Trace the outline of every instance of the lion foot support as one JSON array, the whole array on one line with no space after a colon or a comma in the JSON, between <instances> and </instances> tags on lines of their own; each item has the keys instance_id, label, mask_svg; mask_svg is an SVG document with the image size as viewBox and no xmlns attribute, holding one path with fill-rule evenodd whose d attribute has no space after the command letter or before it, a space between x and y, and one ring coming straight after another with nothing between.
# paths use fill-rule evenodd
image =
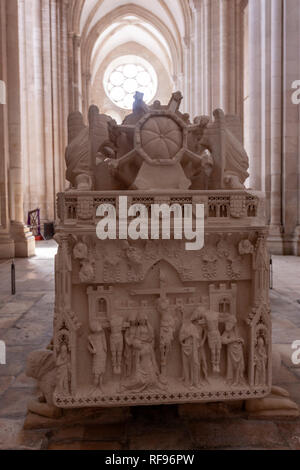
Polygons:
<instances>
[{"instance_id":1,"label":"lion foot support","mask_svg":"<svg viewBox=\"0 0 300 470\"><path fill-rule=\"evenodd\" d=\"M246 410L251 416L270 417L298 417L300 414L298 405L293 401L291 399L288 391L282 388L277 386L273 386L271 390L271 394L266 397L262 398L258 398L246 400L245 406Z\"/></svg>"}]
</instances>

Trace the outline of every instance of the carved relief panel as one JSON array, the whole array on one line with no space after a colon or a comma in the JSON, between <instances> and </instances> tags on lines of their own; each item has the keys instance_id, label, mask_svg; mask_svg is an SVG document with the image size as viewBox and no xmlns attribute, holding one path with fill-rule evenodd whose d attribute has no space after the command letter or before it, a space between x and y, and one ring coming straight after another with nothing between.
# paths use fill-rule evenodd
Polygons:
<instances>
[{"instance_id":1,"label":"carved relief panel","mask_svg":"<svg viewBox=\"0 0 300 470\"><path fill-rule=\"evenodd\" d=\"M55 343L60 378L55 393L55 404L64 407L97 406L112 406L151 403L163 403L235 399L266 395L270 385L270 323L267 311L261 312L254 302L252 293L258 269L263 270L265 266L258 265L255 261L259 244L258 231L253 231L250 241L244 238L242 233L210 234L208 246L191 259L190 254L182 249L180 241L147 241L143 251L140 244L115 242L117 246L109 259L111 242L96 241L95 275L91 284L77 274L72 280L72 309L76 314L76 320L83 326L78 330L74 329L71 342L67 334L62 342L59 328L56 328ZM81 263L82 259L89 259L89 249L80 237L73 244L72 254L74 261ZM204 276L203 261L216 265L214 278ZM240 269L228 276L228 267L236 259ZM114 282L102 282L105 271L114 278ZM183 273L189 261L190 277ZM58 319L66 315L59 312ZM209 245L212 251L207 255Z\"/></svg>"}]
</instances>

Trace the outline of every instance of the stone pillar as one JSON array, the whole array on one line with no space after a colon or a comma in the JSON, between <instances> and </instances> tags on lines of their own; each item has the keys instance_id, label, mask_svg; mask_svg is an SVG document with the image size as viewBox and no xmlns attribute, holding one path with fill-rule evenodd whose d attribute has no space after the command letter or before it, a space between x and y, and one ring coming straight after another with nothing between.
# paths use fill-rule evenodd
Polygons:
<instances>
[{"instance_id":1,"label":"stone pillar","mask_svg":"<svg viewBox=\"0 0 300 470\"><path fill-rule=\"evenodd\" d=\"M208 53L208 66L210 69L210 80L208 88L211 98L211 107L209 111L210 115L214 109L221 107L221 76L222 72L221 67L221 46L222 42L221 33L221 3L217 0L210 0L210 10L208 19L209 21L207 34L210 34L210 47Z\"/></svg>"},{"instance_id":2,"label":"stone pillar","mask_svg":"<svg viewBox=\"0 0 300 470\"><path fill-rule=\"evenodd\" d=\"M69 113L73 112L75 109L74 89L73 66L74 62L73 51L73 39L74 33L72 32L68 32L68 78L69 100Z\"/></svg>"},{"instance_id":3,"label":"stone pillar","mask_svg":"<svg viewBox=\"0 0 300 470\"><path fill-rule=\"evenodd\" d=\"M59 51L60 47L60 40L59 33L60 27L58 13L60 6L57 2L57 0L50 0L51 28L51 36L52 52L51 56L52 92L52 107L53 121L52 125L53 129L53 179L54 193L56 194L62 186L61 185L61 161L64 157L61 153L61 141L62 117L60 111L61 99L60 90L61 82L59 63L60 65L60 55Z\"/></svg>"},{"instance_id":4,"label":"stone pillar","mask_svg":"<svg viewBox=\"0 0 300 470\"><path fill-rule=\"evenodd\" d=\"M262 40L261 35L261 0L249 0L248 6L249 10L249 21L248 25L249 31L248 35L249 39L249 127L249 141L247 150L249 154L250 164L250 188L257 190L262 190L261 165L262 137L261 133L262 125L261 114L262 94L261 71L262 53L261 44Z\"/></svg>"},{"instance_id":5,"label":"stone pillar","mask_svg":"<svg viewBox=\"0 0 300 470\"><path fill-rule=\"evenodd\" d=\"M201 114L201 96L202 74L201 67L202 69L202 40L201 36L202 32L202 0L191 0L190 4L192 11L193 28L194 32L193 37L193 73L191 78L193 82L192 90L193 102L193 115L197 115Z\"/></svg>"},{"instance_id":6,"label":"stone pillar","mask_svg":"<svg viewBox=\"0 0 300 470\"><path fill-rule=\"evenodd\" d=\"M190 56L191 38L187 36L183 38L183 51L184 59L183 57L184 69L184 83L183 94L182 111L186 113L191 113L191 95L190 91L191 87L190 62Z\"/></svg>"},{"instance_id":7,"label":"stone pillar","mask_svg":"<svg viewBox=\"0 0 300 470\"><path fill-rule=\"evenodd\" d=\"M82 111L84 116L88 116L88 110L91 103L90 103L91 83L91 78L92 76L90 72L86 72L88 73L83 74L83 82L82 86L85 91L83 94L82 101Z\"/></svg>"},{"instance_id":8,"label":"stone pillar","mask_svg":"<svg viewBox=\"0 0 300 470\"><path fill-rule=\"evenodd\" d=\"M283 103L282 144L283 166L283 223L284 227L283 242L283 253L300 255L300 138L300 105L294 105L291 98L294 90L292 90L292 81L300 79L300 59L299 55L300 47L300 13L298 0L283 0Z\"/></svg>"},{"instance_id":9,"label":"stone pillar","mask_svg":"<svg viewBox=\"0 0 300 470\"><path fill-rule=\"evenodd\" d=\"M68 138L67 122L69 113L69 79L68 56L68 17L70 5L69 0L64 0L59 2L60 6L60 32L61 54L61 112L62 118L60 142L60 180L55 194L62 189L64 189L66 184L65 173L65 161L64 156Z\"/></svg>"},{"instance_id":10,"label":"stone pillar","mask_svg":"<svg viewBox=\"0 0 300 470\"><path fill-rule=\"evenodd\" d=\"M42 82L43 90L41 102L41 118L42 125L40 129L43 147L42 152L43 157L41 162L44 167L45 177L45 186L44 190L45 196L45 201L43 218L50 221L54 220L54 210L56 198L55 189L53 182L53 129L52 124L53 120L52 107L52 90L51 67L51 14L49 0L41 0L41 27L42 47L41 51L42 73Z\"/></svg>"},{"instance_id":11,"label":"stone pillar","mask_svg":"<svg viewBox=\"0 0 300 470\"><path fill-rule=\"evenodd\" d=\"M282 111L282 77L282 46L282 27L283 15L282 0L272 0L271 5L271 78L270 82L271 90L270 121L270 134L271 138L270 151L270 175L271 179L270 196L270 229L269 244L273 252L282 253L282 186L281 182L282 178Z\"/></svg>"},{"instance_id":12,"label":"stone pillar","mask_svg":"<svg viewBox=\"0 0 300 470\"><path fill-rule=\"evenodd\" d=\"M7 77L7 59L6 36L6 0L0 2L0 69L1 91L3 95L0 100L0 176L0 258L10 258L15 256L15 249L14 242L10 234L9 202L8 193L8 163L9 159L8 130L8 121L6 89Z\"/></svg>"},{"instance_id":13,"label":"stone pillar","mask_svg":"<svg viewBox=\"0 0 300 470\"><path fill-rule=\"evenodd\" d=\"M221 23L220 32L221 60L220 78L221 84L221 95L220 99L221 103L221 107L227 114L238 114L241 118L242 90L242 61L241 38L241 22L242 12L241 5L239 0L223 0L221 3Z\"/></svg>"},{"instance_id":14,"label":"stone pillar","mask_svg":"<svg viewBox=\"0 0 300 470\"><path fill-rule=\"evenodd\" d=\"M206 114L210 115L215 108L222 108L226 113L237 114L241 117L242 105L242 30L241 26L242 18L242 9L240 0L190 0L193 16L194 52L194 72L195 92L194 101L198 114Z\"/></svg>"},{"instance_id":15,"label":"stone pillar","mask_svg":"<svg viewBox=\"0 0 300 470\"><path fill-rule=\"evenodd\" d=\"M80 71L81 67L80 52L80 36L74 33L73 38L73 62L74 60L73 69L73 74L74 78L73 82L74 92L74 105L75 111L79 110L80 112L82 109L81 99L80 86L80 75L81 75Z\"/></svg>"},{"instance_id":16,"label":"stone pillar","mask_svg":"<svg viewBox=\"0 0 300 470\"><path fill-rule=\"evenodd\" d=\"M10 0L6 5L6 19L7 51L7 79L9 84L7 92L8 108L9 149L9 175L10 197L10 217L12 221L10 228L12 237L15 242L15 256L20 257L27 257L35 254L35 240L28 228L24 223L23 176L23 161L21 147L21 104L20 87L19 38L18 33L19 29L18 12L18 4L17 0Z\"/></svg>"}]
</instances>

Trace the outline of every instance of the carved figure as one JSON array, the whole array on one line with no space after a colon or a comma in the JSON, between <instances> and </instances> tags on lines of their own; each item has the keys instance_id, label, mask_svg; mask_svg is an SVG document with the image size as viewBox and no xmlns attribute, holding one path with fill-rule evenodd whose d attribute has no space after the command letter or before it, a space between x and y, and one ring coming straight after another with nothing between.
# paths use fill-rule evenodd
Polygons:
<instances>
[{"instance_id":1,"label":"carved figure","mask_svg":"<svg viewBox=\"0 0 300 470\"><path fill-rule=\"evenodd\" d=\"M79 277L80 281L84 283L92 281L95 275L94 270L94 262L90 260L89 250L87 244L80 241L76 243L73 249L73 255L75 259L79 259L80 263Z\"/></svg>"},{"instance_id":2,"label":"carved figure","mask_svg":"<svg viewBox=\"0 0 300 470\"><path fill-rule=\"evenodd\" d=\"M199 383L199 374L200 370L199 353L199 333L196 325L192 321L192 319L186 318L183 322L179 332L179 339L181 346L182 357L183 375L182 379L186 385L190 386L192 385L197 386Z\"/></svg>"},{"instance_id":3,"label":"carved figure","mask_svg":"<svg viewBox=\"0 0 300 470\"><path fill-rule=\"evenodd\" d=\"M210 310L206 310L205 306L200 306L196 311L198 315L200 320L204 319L206 324L207 330L207 335L208 345L210 349L211 353L211 360L213 371L219 373L220 371L220 359L222 343L221 339L221 335L218 327L219 321L223 316L218 312Z\"/></svg>"},{"instance_id":4,"label":"carved figure","mask_svg":"<svg viewBox=\"0 0 300 470\"><path fill-rule=\"evenodd\" d=\"M242 135L240 122L236 116L226 116L221 109L216 109L213 113L215 121L211 123L206 123L204 127L203 135L199 143L199 148L208 149L211 153L214 163L214 167L211 180L213 189L219 189L223 188L234 189L243 189L245 180L249 177L248 171L249 163L248 156L242 144Z\"/></svg>"},{"instance_id":5,"label":"carved figure","mask_svg":"<svg viewBox=\"0 0 300 470\"><path fill-rule=\"evenodd\" d=\"M123 326L123 318L119 316L115 315L110 320L111 333L110 334L110 344L111 354L112 360L113 370L115 374L121 374L122 359L124 342L123 339L123 334L122 330Z\"/></svg>"},{"instance_id":6,"label":"carved figure","mask_svg":"<svg viewBox=\"0 0 300 470\"><path fill-rule=\"evenodd\" d=\"M100 322L96 323L93 327L93 333L88 336L88 348L89 352L93 355L93 362L92 369L94 381L95 386L102 391L103 382L103 378L105 373L106 368L107 348L105 333Z\"/></svg>"},{"instance_id":7,"label":"carved figure","mask_svg":"<svg viewBox=\"0 0 300 470\"><path fill-rule=\"evenodd\" d=\"M194 312L193 318L195 319L193 320L197 322L197 326L199 337L199 347L198 351L199 359L199 375L200 381L204 378L204 381L208 382L208 374L207 363L205 347L205 343L207 339L207 333L205 324L199 320L196 310L196 315Z\"/></svg>"},{"instance_id":8,"label":"carved figure","mask_svg":"<svg viewBox=\"0 0 300 470\"><path fill-rule=\"evenodd\" d=\"M81 265L79 273L79 278L81 282L85 283L93 281L95 273L94 272L94 267L93 263L88 260L83 260L81 263Z\"/></svg>"},{"instance_id":9,"label":"carved figure","mask_svg":"<svg viewBox=\"0 0 300 470\"><path fill-rule=\"evenodd\" d=\"M250 241L251 240L245 239L244 239L239 242L238 249L240 255L251 254L254 252L254 247Z\"/></svg>"},{"instance_id":10,"label":"carved figure","mask_svg":"<svg viewBox=\"0 0 300 470\"><path fill-rule=\"evenodd\" d=\"M131 318L130 318L129 322L129 326L126 330L124 336L125 343L124 352L125 377L130 377L134 371L134 366L135 360L133 344L134 336L135 338L137 324L135 319Z\"/></svg>"},{"instance_id":11,"label":"carved figure","mask_svg":"<svg viewBox=\"0 0 300 470\"><path fill-rule=\"evenodd\" d=\"M254 359L254 366L255 370L254 377L254 384L257 386L266 384L267 358L268 360L267 352L263 336L259 336L257 340L257 343L255 348Z\"/></svg>"},{"instance_id":12,"label":"carved figure","mask_svg":"<svg viewBox=\"0 0 300 470\"><path fill-rule=\"evenodd\" d=\"M84 259L88 258L88 248L86 244L80 241L76 243L73 249L73 255L75 259L83 260Z\"/></svg>"},{"instance_id":13,"label":"carved figure","mask_svg":"<svg viewBox=\"0 0 300 470\"><path fill-rule=\"evenodd\" d=\"M168 298L164 296L157 299L157 309L160 314L161 318L160 325L160 358L161 372L162 376L166 376L167 358L171 348L172 342L174 338L175 328L175 320L171 310L169 304Z\"/></svg>"},{"instance_id":14,"label":"carved figure","mask_svg":"<svg viewBox=\"0 0 300 470\"><path fill-rule=\"evenodd\" d=\"M68 144L65 155L67 168L66 177L73 187L79 190L91 190L94 184L94 174L96 163L96 159L102 146L107 147L106 142L109 141L108 124L112 119L108 116L99 113L99 109L93 104L89 110L88 121L89 119L89 126L86 126L83 121L83 117L81 113L77 111L70 114L68 120Z\"/></svg>"},{"instance_id":15,"label":"carved figure","mask_svg":"<svg viewBox=\"0 0 300 470\"><path fill-rule=\"evenodd\" d=\"M244 372L245 368L243 348L244 340L239 336L237 328L237 321L234 315L228 314L225 323L225 330L222 336L222 344L226 345L227 351L227 374L226 374L228 385L239 385L244 383Z\"/></svg>"},{"instance_id":16,"label":"carved figure","mask_svg":"<svg viewBox=\"0 0 300 470\"><path fill-rule=\"evenodd\" d=\"M141 392L146 389L162 389L163 387L159 380L159 372L155 356L154 347L154 331L148 320L147 315L142 312L138 316L137 320L138 324L133 341L133 345L135 361L135 369L132 377L128 381L123 384L122 388L132 391Z\"/></svg>"},{"instance_id":17,"label":"carved figure","mask_svg":"<svg viewBox=\"0 0 300 470\"><path fill-rule=\"evenodd\" d=\"M124 241L123 243L123 247L128 264L130 268L133 272L136 277L139 277L141 273L142 269L143 254L142 250L134 246L130 245L128 241Z\"/></svg>"},{"instance_id":18,"label":"carved figure","mask_svg":"<svg viewBox=\"0 0 300 470\"><path fill-rule=\"evenodd\" d=\"M67 344L66 343L62 343L58 352L56 361L57 373L57 389L61 394L65 395L69 395L70 393L71 372L70 365L70 357Z\"/></svg>"},{"instance_id":19,"label":"carved figure","mask_svg":"<svg viewBox=\"0 0 300 470\"><path fill-rule=\"evenodd\" d=\"M56 367L53 350L38 350L30 353L27 359L26 368L26 375L37 380L40 392L39 398L28 401L28 411L47 417L59 417L61 413L59 408L54 405L53 399L53 395L56 385Z\"/></svg>"}]
</instances>

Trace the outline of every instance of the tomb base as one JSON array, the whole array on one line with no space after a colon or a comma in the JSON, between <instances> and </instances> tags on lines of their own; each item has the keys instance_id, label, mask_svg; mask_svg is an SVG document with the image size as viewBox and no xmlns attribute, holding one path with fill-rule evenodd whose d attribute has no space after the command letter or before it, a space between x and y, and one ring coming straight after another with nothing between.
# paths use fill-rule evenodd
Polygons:
<instances>
[{"instance_id":1,"label":"tomb base","mask_svg":"<svg viewBox=\"0 0 300 470\"><path fill-rule=\"evenodd\" d=\"M186 240L101 240L96 237L97 218L96 209L99 202L112 204L118 214L118 197L116 192L86 192L70 191L59 195L58 201L60 221L55 230L59 248L56 258L56 297L53 359L61 379L56 380L54 395L54 404L61 408L104 407L241 400L269 395L271 388L271 324L268 300L269 260L266 245L267 232L263 221L262 194L246 191L196 191L147 194L136 191L126 192L128 208L137 201L146 205L175 202L183 209L186 202L203 204L205 216L204 247L200 250L185 250Z\"/></svg>"}]
</instances>

